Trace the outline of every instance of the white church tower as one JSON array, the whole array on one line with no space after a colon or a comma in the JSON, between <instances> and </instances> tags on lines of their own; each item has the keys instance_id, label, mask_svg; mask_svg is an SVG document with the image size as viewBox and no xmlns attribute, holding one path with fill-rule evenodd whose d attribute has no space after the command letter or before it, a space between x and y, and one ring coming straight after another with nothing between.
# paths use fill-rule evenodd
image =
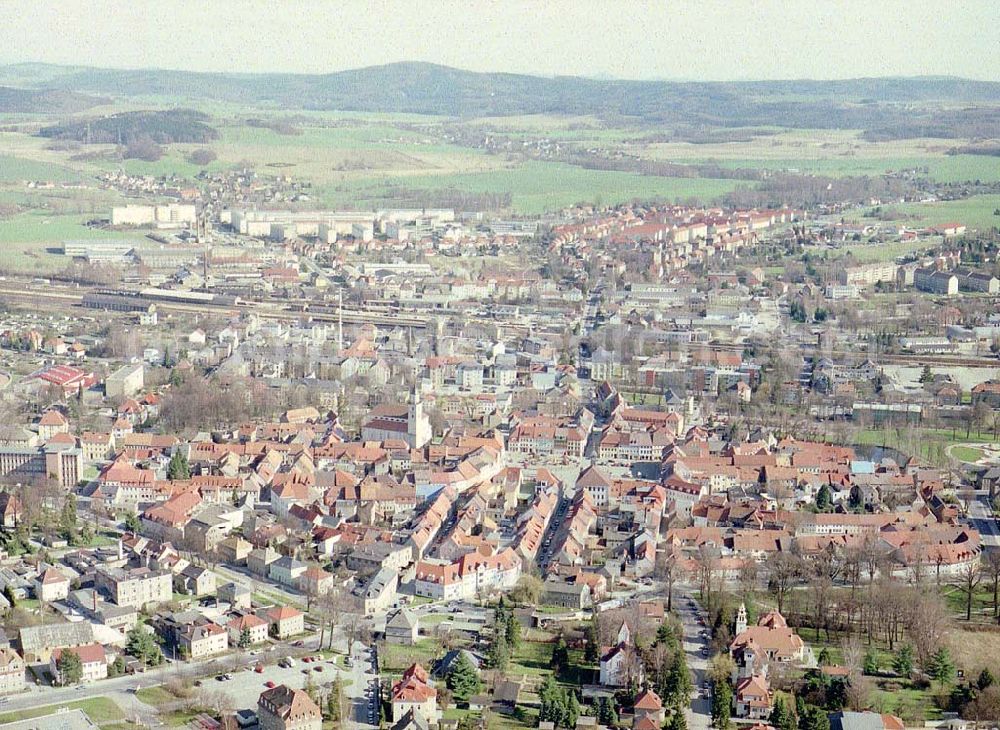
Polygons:
<instances>
[{"instance_id":1,"label":"white church tower","mask_svg":"<svg viewBox=\"0 0 1000 730\"><path fill-rule=\"evenodd\" d=\"M747 612L745 603L741 603L737 613L734 630L734 636L738 636L747 630L748 624Z\"/></svg>"}]
</instances>

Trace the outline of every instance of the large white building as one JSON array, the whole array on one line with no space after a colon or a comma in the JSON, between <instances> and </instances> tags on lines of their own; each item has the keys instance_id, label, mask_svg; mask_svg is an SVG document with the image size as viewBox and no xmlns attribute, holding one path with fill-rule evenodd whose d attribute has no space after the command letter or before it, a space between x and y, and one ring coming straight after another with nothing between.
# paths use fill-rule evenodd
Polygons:
<instances>
[{"instance_id":1,"label":"large white building","mask_svg":"<svg viewBox=\"0 0 1000 730\"><path fill-rule=\"evenodd\" d=\"M197 221L196 205L190 204L180 204L173 203L164 205L135 205L117 206L112 208L111 223L115 226L152 226L160 228L182 227L192 225Z\"/></svg>"}]
</instances>

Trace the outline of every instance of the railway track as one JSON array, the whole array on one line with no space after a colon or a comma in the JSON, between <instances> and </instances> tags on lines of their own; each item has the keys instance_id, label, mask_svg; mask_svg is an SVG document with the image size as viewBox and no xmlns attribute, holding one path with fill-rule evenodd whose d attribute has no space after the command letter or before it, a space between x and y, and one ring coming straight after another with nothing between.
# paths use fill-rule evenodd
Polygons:
<instances>
[{"instance_id":1,"label":"railway track","mask_svg":"<svg viewBox=\"0 0 1000 730\"><path fill-rule=\"evenodd\" d=\"M273 306L286 306L281 302L246 302L239 305L194 304L166 301L155 301L158 310L204 315L207 311L236 314L242 311L251 311L263 319L286 321L299 321L303 320L336 323L341 316L346 324L372 324L423 329L428 326L428 319L419 316L344 308L341 314L327 310L322 312L296 311ZM81 287L70 290L49 287L45 292L29 289L39 285L25 282L25 288L0 287L0 300L24 302L40 307L50 304L79 307L85 294L95 291L98 287ZM1000 368L1000 359L992 358L913 353L881 353L871 358L878 363L920 367L926 365L940 367L977 367ZM821 355L842 358L865 357L865 352L857 350L824 350L820 352L814 347L800 349L800 356L807 357ZM747 347L734 343L689 344L685 349L733 352L742 352ZM487 320L502 325L508 330L528 329L527 325Z\"/></svg>"}]
</instances>

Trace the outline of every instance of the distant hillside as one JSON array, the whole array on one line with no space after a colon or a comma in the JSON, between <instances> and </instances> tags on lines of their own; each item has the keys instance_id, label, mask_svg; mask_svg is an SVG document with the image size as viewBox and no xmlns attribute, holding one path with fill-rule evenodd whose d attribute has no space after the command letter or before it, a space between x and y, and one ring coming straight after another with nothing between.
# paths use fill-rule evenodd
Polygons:
<instances>
[{"instance_id":1,"label":"distant hillside","mask_svg":"<svg viewBox=\"0 0 1000 730\"><path fill-rule=\"evenodd\" d=\"M774 81L723 83L605 80L575 77L544 77L499 73L479 73L426 63L398 63L321 75L192 73L177 71L13 66L0 69L0 81L33 77L40 88L128 97L158 95L300 109L414 113L464 117L538 114L596 115L605 118L628 117L654 123L733 127L771 125L810 128L856 128L878 130L879 136L896 136L895 128L905 122L912 129L935 130L962 137L962 130L950 133L947 120L925 117L904 105L920 102L1000 104L1000 83L941 77L858 79L838 81ZM1000 120L993 116L975 121L976 129Z\"/></svg>"},{"instance_id":2,"label":"distant hillside","mask_svg":"<svg viewBox=\"0 0 1000 730\"><path fill-rule=\"evenodd\" d=\"M60 89L32 90L0 86L0 112L11 113L77 113L108 101L104 99Z\"/></svg>"},{"instance_id":3,"label":"distant hillside","mask_svg":"<svg viewBox=\"0 0 1000 730\"><path fill-rule=\"evenodd\" d=\"M218 132L207 124L208 116L197 111L185 109L176 110L128 112L92 119L83 119L42 128L39 132L40 136L61 139L70 139L85 143L113 143L127 145L142 141L150 141L156 144L185 143L205 143L218 138Z\"/></svg>"}]
</instances>

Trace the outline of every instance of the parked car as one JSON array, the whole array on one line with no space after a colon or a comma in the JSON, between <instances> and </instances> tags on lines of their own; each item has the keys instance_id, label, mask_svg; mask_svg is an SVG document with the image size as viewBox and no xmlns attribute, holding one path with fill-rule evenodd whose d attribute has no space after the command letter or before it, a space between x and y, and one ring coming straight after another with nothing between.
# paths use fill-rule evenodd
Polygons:
<instances>
[{"instance_id":1,"label":"parked car","mask_svg":"<svg viewBox=\"0 0 1000 730\"><path fill-rule=\"evenodd\" d=\"M274 681L269 680L264 683L265 687L269 688L270 689L274 688L276 685Z\"/></svg>"}]
</instances>

